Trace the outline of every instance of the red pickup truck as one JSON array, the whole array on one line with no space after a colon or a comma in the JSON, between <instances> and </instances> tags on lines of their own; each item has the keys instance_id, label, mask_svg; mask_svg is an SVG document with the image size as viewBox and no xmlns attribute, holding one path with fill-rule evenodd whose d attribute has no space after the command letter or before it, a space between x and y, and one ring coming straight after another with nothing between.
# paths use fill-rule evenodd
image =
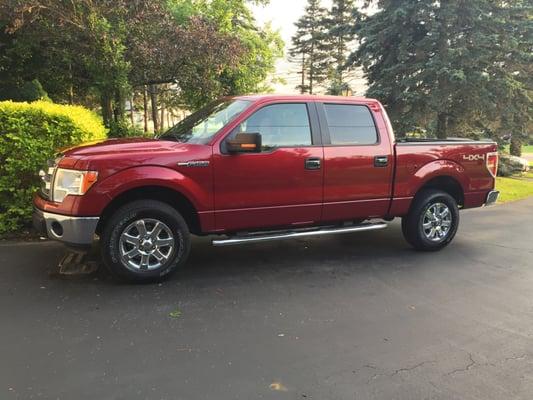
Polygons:
<instances>
[{"instance_id":1,"label":"red pickup truck","mask_svg":"<svg viewBox=\"0 0 533 400\"><path fill-rule=\"evenodd\" d=\"M227 98L213 103L191 115L156 139L116 139L66 150L42 172L43 188L34 198L34 224L51 238L76 246L90 245L98 234L104 262L115 275L132 280L154 280L167 276L186 262L191 244L191 235L219 235L212 243L219 246L310 236L381 229L395 217L401 217L404 236L415 249L439 250L451 242L459 227L459 209L478 207L495 202L499 194L494 189L498 160L496 143L464 140L396 140L386 112L379 102L372 99L349 97L260 95Z\"/></svg>"}]
</instances>

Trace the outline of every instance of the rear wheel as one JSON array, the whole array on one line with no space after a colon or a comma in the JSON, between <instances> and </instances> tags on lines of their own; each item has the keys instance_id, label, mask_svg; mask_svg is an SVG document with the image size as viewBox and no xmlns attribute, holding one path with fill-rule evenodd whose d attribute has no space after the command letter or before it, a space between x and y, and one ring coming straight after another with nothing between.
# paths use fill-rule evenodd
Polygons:
<instances>
[{"instance_id":1,"label":"rear wheel","mask_svg":"<svg viewBox=\"0 0 533 400\"><path fill-rule=\"evenodd\" d=\"M434 251L439 250L448 245L453 239L457 231L459 224L459 211L456 200L447 193L439 190L428 189L422 191L416 196L409 212L402 220L402 229L405 239L416 249L426 251Z\"/></svg>"},{"instance_id":2,"label":"rear wheel","mask_svg":"<svg viewBox=\"0 0 533 400\"><path fill-rule=\"evenodd\" d=\"M169 276L186 262L190 249L190 234L186 223L183 218L176 210L165 203L152 200L140 200L125 205L116 211L104 228L101 247L104 262L112 274L119 278L131 281L146 282L158 281Z\"/></svg>"}]
</instances>

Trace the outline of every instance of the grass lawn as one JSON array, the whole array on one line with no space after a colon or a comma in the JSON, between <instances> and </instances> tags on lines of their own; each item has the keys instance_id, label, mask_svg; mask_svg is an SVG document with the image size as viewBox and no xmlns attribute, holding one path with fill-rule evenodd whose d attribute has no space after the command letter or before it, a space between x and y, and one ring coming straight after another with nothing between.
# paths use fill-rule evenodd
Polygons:
<instances>
[{"instance_id":1,"label":"grass lawn","mask_svg":"<svg viewBox=\"0 0 533 400\"><path fill-rule=\"evenodd\" d=\"M523 199L533 195L533 170L520 176L514 177L498 177L496 180L496 189L500 191L500 196L499 201L501 203Z\"/></svg>"},{"instance_id":2,"label":"grass lawn","mask_svg":"<svg viewBox=\"0 0 533 400\"><path fill-rule=\"evenodd\" d=\"M533 153L533 145L522 145L522 153ZM509 150L509 145L506 145L505 148L508 152Z\"/></svg>"}]
</instances>

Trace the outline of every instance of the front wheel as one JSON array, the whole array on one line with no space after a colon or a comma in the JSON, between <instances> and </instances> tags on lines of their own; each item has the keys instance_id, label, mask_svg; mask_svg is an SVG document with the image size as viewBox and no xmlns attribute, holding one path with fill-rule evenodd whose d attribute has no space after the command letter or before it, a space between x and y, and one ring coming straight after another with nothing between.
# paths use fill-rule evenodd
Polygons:
<instances>
[{"instance_id":1,"label":"front wheel","mask_svg":"<svg viewBox=\"0 0 533 400\"><path fill-rule=\"evenodd\" d=\"M451 242L456 234L459 224L459 211L456 200L447 193L439 190L428 189L421 192L416 196L409 212L406 216L402 218L402 230L405 238L416 250L431 251L440 250Z\"/></svg>"},{"instance_id":2,"label":"front wheel","mask_svg":"<svg viewBox=\"0 0 533 400\"><path fill-rule=\"evenodd\" d=\"M190 235L188 227L182 216L173 208L165 203L152 200L140 200L129 203L118 209L106 223L101 239L101 245L102 257L106 266L114 276L128 281L147 282L158 281L169 276L186 262L190 249Z\"/></svg>"}]
</instances>

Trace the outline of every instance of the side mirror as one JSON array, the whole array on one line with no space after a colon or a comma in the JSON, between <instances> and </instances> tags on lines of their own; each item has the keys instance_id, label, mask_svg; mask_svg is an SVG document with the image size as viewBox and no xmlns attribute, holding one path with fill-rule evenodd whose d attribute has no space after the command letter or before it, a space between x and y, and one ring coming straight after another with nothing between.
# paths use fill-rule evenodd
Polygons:
<instances>
[{"instance_id":1,"label":"side mirror","mask_svg":"<svg viewBox=\"0 0 533 400\"><path fill-rule=\"evenodd\" d=\"M228 140L226 142L226 148L229 153L257 153L261 152L262 146L262 141L260 133L237 133L234 139Z\"/></svg>"}]
</instances>

